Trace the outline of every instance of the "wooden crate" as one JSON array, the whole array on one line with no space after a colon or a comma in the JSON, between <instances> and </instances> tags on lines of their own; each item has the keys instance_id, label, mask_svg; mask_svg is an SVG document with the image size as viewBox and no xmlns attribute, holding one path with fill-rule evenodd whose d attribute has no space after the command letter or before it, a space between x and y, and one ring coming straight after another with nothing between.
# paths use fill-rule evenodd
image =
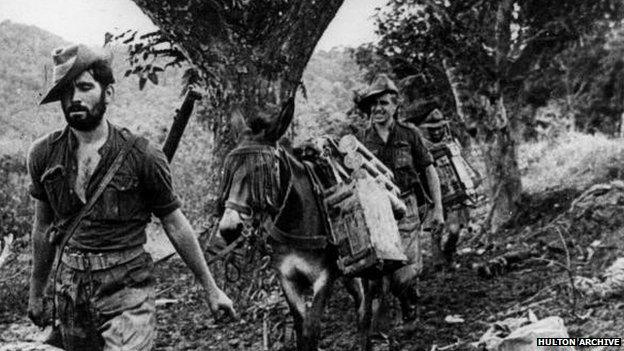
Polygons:
<instances>
[{"instance_id":1,"label":"wooden crate","mask_svg":"<svg viewBox=\"0 0 624 351\"><path fill-rule=\"evenodd\" d=\"M442 196L442 201L445 206L463 205L466 200L473 201L476 197L476 187L474 173L470 167L461 155L459 146L454 141L436 144L429 149L435 159L436 167L439 177Z\"/></svg>"},{"instance_id":2,"label":"wooden crate","mask_svg":"<svg viewBox=\"0 0 624 351\"><path fill-rule=\"evenodd\" d=\"M375 277L391 272L405 264L407 259L403 251L399 232L386 191L376 181L368 176L354 177L351 182L338 184L325 192L324 203L327 209L333 241L338 249L338 266L345 275Z\"/></svg>"}]
</instances>

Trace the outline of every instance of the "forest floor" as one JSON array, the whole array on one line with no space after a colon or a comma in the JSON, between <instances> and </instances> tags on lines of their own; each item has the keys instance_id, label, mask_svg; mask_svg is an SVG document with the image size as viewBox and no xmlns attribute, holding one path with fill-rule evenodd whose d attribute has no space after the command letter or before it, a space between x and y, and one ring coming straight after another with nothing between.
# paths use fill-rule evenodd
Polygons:
<instances>
[{"instance_id":1,"label":"forest floor","mask_svg":"<svg viewBox=\"0 0 624 351\"><path fill-rule=\"evenodd\" d=\"M579 193L575 191L555 191L523 199L527 210L510 227L485 240L467 236L460 241L458 260L452 269L425 272L420 280L420 302L417 321L404 325L398 322L389 326L387 333L375 340L376 350L462 350L477 349L470 344L478 341L492 323L506 318L526 316L531 311L540 319L550 316L561 316L571 337L624 337L624 302L620 299L587 299L571 288L569 271L588 276L599 276L602 269L621 254L624 241L620 231L599 230L597 234L565 239L581 251L603 233L610 232L611 238L598 238L609 244L588 258L572 249L565 251L571 256L568 264L566 254L555 253L501 267L492 274L487 275L473 268L501 254L527 245L527 241L548 241L546 233L539 238L535 234L552 221L566 215L572 201ZM263 350L265 345L270 350L294 350L292 322L281 298L270 312L241 300L237 306L242 318L234 322L215 323L202 296L202 291L180 259L176 258L156 266L159 294L157 350ZM41 333L25 318L28 257L25 248L3 271L0 284L4 299L0 303L0 346L0 350L18 350L9 346L11 342L41 338ZM356 350L358 339L354 305L340 284L336 284L328 309L324 315L321 348L325 350ZM454 321L446 322L447 316L460 317ZM232 289L228 287L231 296L241 298ZM574 236L576 232L571 231L565 235ZM391 313L399 313L392 306Z\"/></svg>"}]
</instances>

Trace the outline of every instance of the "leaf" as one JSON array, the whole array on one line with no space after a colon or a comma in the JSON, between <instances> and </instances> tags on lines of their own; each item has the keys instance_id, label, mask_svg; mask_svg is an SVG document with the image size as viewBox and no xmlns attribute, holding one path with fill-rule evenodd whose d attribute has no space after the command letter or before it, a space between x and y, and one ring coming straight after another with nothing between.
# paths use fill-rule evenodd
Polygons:
<instances>
[{"instance_id":1,"label":"leaf","mask_svg":"<svg viewBox=\"0 0 624 351\"><path fill-rule=\"evenodd\" d=\"M141 39L145 39L150 37L161 36L161 34L160 30L158 30L144 34L139 37Z\"/></svg>"},{"instance_id":2,"label":"leaf","mask_svg":"<svg viewBox=\"0 0 624 351\"><path fill-rule=\"evenodd\" d=\"M133 71L130 69L129 69L125 71L124 76L124 77L128 77L131 73L132 74Z\"/></svg>"},{"instance_id":3,"label":"leaf","mask_svg":"<svg viewBox=\"0 0 624 351\"><path fill-rule=\"evenodd\" d=\"M113 40L113 34L109 32L106 32L104 36L104 46L105 46Z\"/></svg>"},{"instance_id":4,"label":"leaf","mask_svg":"<svg viewBox=\"0 0 624 351\"><path fill-rule=\"evenodd\" d=\"M133 41L134 41L135 37L137 32L135 31L134 31L130 38L127 39L122 42L124 44L128 44Z\"/></svg>"},{"instance_id":5,"label":"leaf","mask_svg":"<svg viewBox=\"0 0 624 351\"><path fill-rule=\"evenodd\" d=\"M158 78L157 74L152 71L153 72L148 73L148 78L153 84L158 85Z\"/></svg>"},{"instance_id":6,"label":"leaf","mask_svg":"<svg viewBox=\"0 0 624 351\"><path fill-rule=\"evenodd\" d=\"M139 79L139 89L142 90L144 89L142 88L144 88L147 81L147 78L143 76L142 75Z\"/></svg>"}]
</instances>

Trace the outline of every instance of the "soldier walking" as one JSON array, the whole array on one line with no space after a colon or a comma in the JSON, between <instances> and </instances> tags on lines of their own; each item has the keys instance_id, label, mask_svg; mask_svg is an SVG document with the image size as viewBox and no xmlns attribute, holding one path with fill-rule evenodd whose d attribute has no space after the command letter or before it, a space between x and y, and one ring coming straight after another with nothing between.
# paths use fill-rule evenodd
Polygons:
<instances>
[{"instance_id":1,"label":"soldier walking","mask_svg":"<svg viewBox=\"0 0 624 351\"><path fill-rule=\"evenodd\" d=\"M393 294L399 299L404 320L410 320L414 318L415 305L417 296L417 277L422 268L422 258L420 250L420 234L421 220L418 213L418 206L426 204L417 202L417 194L423 200L424 196L418 174L425 174L433 203L433 208L429 219L434 226L441 226L444 222L438 175L433 163L433 159L417 130L398 121L397 117L399 109L399 91L391 79L382 74L378 76L356 102L358 106L370 119L371 125L358 136L361 142L383 163L394 172L396 183L402 193L401 197L408 207L407 214L398 224L408 261L407 265L394 272L391 278L390 288Z\"/></svg>"},{"instance_id":2,"label":"soldier walking","mask_svg":"<svg viewBox=\"0 0 624 351\"><path fill-rule=\"evenodd\" d=\"M49 134L34 142L28 154L28 169L32 182L30 193L35 199L35 211L32 237L33 247L33 268L31 273L28 314L34 323L41 326L46 324L43 293L52 270L56 300L55 314L60 323L63 348L67 350L151 350L156 334L154 278L152 258L143 249L146 239L145 229L153 214L159 217L167 235L182 258L204 288L210 309L214 314L221 310L235 317L232 300L215 284L189 222L180 209L181 204L174 192L170 171L164 154L146 140L108 122L104 114L114 95L114 79L108 56L81 45L74 45L53 51L54 84L40 104L59 101L67 123L64 129Z\"/></svg>"}]
</instances>

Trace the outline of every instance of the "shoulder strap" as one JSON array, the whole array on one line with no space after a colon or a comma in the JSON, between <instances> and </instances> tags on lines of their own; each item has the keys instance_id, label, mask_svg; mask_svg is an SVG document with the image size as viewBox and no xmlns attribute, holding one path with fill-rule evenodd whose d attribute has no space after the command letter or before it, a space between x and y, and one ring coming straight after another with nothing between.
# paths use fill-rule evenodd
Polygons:
<instances>
[{"instance_id":1,"label":"shoulder strap","mask_svg":"<svg viewBox=\"0 0 624 351\"><path fill-rule=\"evenodd\" d=\"M57 267L60 261L64 249L67 244L86 215L88 214L107 186L113 178L121 166L127 154L136 142L138 138L130 134L130 138L119 152L104 177L100 182L97 189L73 220L72 220L64 234L58 246L54 267Z\"/></svg>"}]
</instances>

